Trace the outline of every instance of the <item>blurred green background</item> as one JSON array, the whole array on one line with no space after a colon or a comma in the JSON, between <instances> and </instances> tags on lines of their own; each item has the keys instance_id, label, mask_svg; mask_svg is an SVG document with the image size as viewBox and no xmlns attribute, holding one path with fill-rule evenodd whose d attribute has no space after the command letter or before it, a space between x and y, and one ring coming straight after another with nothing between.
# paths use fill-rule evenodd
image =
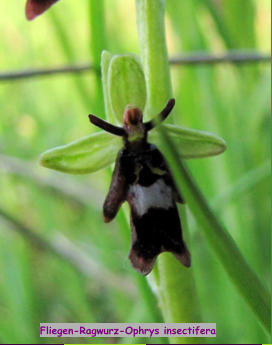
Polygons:
<instances>
[{"instance_id":1,"label":"blurred green background","mask_svg":"<svg viewBox=\"0 0 272 345\"><path fill-rule=\"evenodd\" d=\"M132 343L167 342L167 339L123 338L79 339L39 338L39 322L163 322L160 313L152 312L152 303L156 308L156 301L130 266L128 258L129 244L119 229L116 220L105 226L102 217L102 204L109 185L108 170L85 176L70 176L47 170L38 166L39 154L48 149L69 142L97 130L89 124L87 114L102 112L99 80L92 71L79 75L60 75L0 83L0 343L115 343ZM222 156L188 161L192 173L216 213L230 232L247 260L265 285L270 287L270 102L270 65L263 63L237 65L228 64L181 66L171 66L174 95L177 101L175 116L178 124L215 133L226 139L228 149ZM90 23L90 2L99 0L61 1L41 17L30 23L24 17L24 1L0 1L0 72L37 67L48 67L91 61L100 38L92 34L93 27L99 25L98 21ZM230 50L256 50L260 52L270 52L270 0L166 0L166 30L169 56L202 52L220 53ZM201 228L189 213L190 249L193 259L193 270L203 322L217 322L217 338L208 339L209 343L269 343L269 338L228 278L202 236ZM138 52L135 5L133 0L104 0L104 13L106 24L102 47L114 53ZM198 320L180 320L180 322L192 322Z\"/></svg>"}]
</instances>

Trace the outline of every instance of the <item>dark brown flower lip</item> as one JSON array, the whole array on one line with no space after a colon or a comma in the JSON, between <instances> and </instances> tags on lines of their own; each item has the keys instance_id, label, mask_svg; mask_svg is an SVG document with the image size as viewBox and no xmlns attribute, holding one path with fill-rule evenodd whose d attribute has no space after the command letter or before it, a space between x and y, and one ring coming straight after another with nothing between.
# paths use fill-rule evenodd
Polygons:
<instances>
[{"instance_id":1,"label":"dark brown flower lip","mask_svg":"<svg viewBox=\"0 0 272 345\"><path fill-rule=\"evenodd\" d=\"M32 20L34 19L50 8L53 4L57 2L59 0L27 0L25 11L26 17L28 20Z\"/></svg>"}]
</instances>

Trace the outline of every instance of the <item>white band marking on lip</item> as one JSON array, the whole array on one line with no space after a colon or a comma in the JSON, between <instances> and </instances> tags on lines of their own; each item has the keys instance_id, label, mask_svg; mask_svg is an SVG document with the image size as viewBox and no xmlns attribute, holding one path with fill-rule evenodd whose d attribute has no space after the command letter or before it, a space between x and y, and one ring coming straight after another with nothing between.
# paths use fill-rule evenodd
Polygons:
<instances>
[{"instance_id":1,"label":"white band marking on lip","mask_svg":"<svg viewBox=\"0 0 272 345\"><path fill-rule=\"evenodd\" d=\"M173 207L173 195L171 187L167 186L163 179L158 179L158 180L151 185L152 186L145 187L138 184L129 187L129 198L130 202L133 206L133 208L137 210L137 215L142 216L147 213L148 209L152 207L157 208L169 209L169 208Z\"/></svg>"}]
</instances>

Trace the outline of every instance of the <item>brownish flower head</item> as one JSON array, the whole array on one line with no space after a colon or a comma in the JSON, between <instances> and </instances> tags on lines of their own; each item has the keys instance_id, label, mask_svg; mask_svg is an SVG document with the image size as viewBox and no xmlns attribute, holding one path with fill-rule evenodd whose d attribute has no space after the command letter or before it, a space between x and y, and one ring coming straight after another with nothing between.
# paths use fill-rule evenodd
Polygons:
<instances>
[{"instance_id":1,"label":"brownish flower head","mask_svg":"<svg viewBox=\"0 0 272 345\"><path fill-rule=\"evenodd\" d=\"M128 126L137 126L141 124L143 119L143 117L142 113L140 109L130 105L128 105L125 110L123 119L125 127Z\"/></svg>"},{"instance_id":2,"label":"brownish flower head","mask_svg":"<svg viewBox=\"0 0 272 345\"><path fill-rule=\"evenodd\" d=\"M32 20L36 18L36 17L44 12L48 9L55 3L59 0L27 0L25 14L26 12L26 17L28 20Z\"/></svg>"}]
</instances>

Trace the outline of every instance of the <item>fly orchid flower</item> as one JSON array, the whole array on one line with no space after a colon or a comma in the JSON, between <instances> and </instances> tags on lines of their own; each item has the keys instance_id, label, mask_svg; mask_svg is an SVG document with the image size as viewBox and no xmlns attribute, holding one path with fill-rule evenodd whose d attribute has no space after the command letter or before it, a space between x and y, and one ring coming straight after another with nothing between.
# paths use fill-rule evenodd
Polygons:
<instances>
[{"instance_id":1,"label":"fly orchid flower","mask_svg":"<svg viewBox=\"0 0 272 345\"><path fill-rule=\"evenodd\" d=\"M161 153L163 149L159 133L155 131L157 126L164 126L182 158L191 158L204 157L218 154L224 151L226 147L224 140L212 134L168 124L161 124L168 116L175 104L175 100L171 98L157 117L143 121L143 115L153 117L153 114L142 113L141 109L145 108L147 96L144 73L138 59L131 55L119 56L112 56L105 51L102 56L102 77L107 117L111 122L107 122L91 114L89 117L92 124L104 130L95 133L65 146L57 147L42 154L40 162L43 166L68 173L83 174L96 171L111 164L115 161L115 167L110 188L103 207L104 218L105 222L111 221L117 213L121 205L125 200L129 203L131 211L131 220L132 242L129 258L133 267L140 273L145 275L150 273L157 257L161 252L170 251L184 266L189 267L191 263L189 251L182 237L182 228L177 209L176 203L185 203L176 186L170 170L164 157Z\"/></svg>"}]
</instances>

